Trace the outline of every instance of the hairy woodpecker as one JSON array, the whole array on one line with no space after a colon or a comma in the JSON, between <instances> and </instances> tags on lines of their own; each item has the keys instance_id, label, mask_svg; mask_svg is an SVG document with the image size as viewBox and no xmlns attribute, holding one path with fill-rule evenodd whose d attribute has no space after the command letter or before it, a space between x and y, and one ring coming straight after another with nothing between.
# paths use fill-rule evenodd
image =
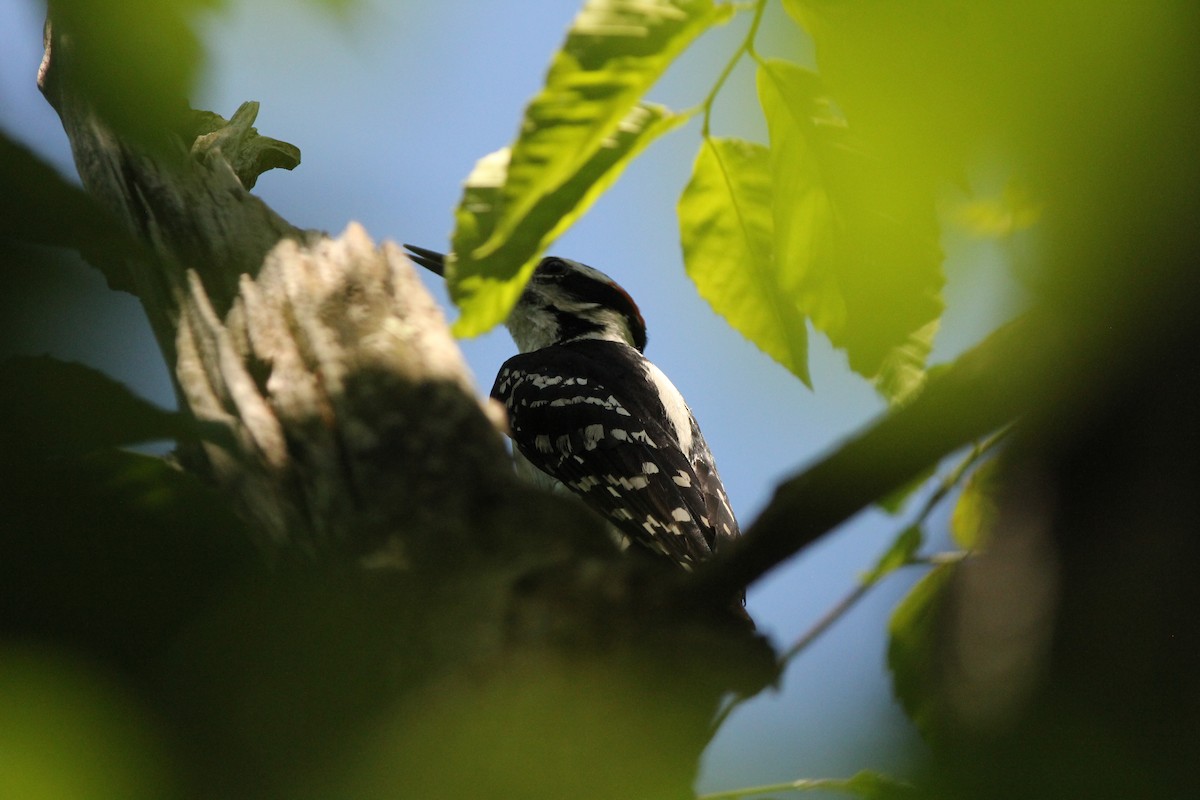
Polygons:
<instances>
[{"instance_id":1,"label":"hairy woodpecker","mask_svg":"<svg viewBox=\"0 0 1200 800\"><path fill-rule=\"evenodd\" d=\"M710 451L686 402L664 373L642 354L647 342L644 321L634 301L615 281L596 269L569 259L548 256L540 262L506 323L521 353L503 363L490 394L506 406L515 451L543 474L567 487L629 539L689 569L738 535L738 526ZM413 260L440 275L444 270L443 254L406 244Z\"/></svg>"}]
</instances>

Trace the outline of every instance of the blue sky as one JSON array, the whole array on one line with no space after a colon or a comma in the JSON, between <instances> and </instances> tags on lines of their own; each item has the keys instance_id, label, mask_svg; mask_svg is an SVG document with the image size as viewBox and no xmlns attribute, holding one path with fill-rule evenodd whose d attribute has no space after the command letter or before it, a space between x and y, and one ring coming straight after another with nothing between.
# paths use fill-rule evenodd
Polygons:
<instances>
[{"instance_id":1,"label":"blue sky","mask_svg":"<svg viewBox=\"0 0 1200 800\"><path fill-rule=\"evenodd\" d=\"M261 101L258 130L301 147L304 161L295 172L269 172L254 191L292 223L337 233L354 219L375 237L445 249L462 181L477 158L509 142L578 6L573 1L541 0L517 4L488 0L399 3L365 0L344 18L301 4L230 2L228 10L200 21L211 62L192 104L229 116L244 99ZM700 300L683 271L674 207L700 143L695 121L655 144L550 252L587 262L621 281L641 307L651 336L647 353L683 391L704 430L743 526L751 522L779 483L881 413L885 406L819 335L812 337L813 392L745 341ZM846 775L863 768L901 769L916 740L890 696L884 657L888 611L920 574L914 571L892 577L794 664L779 688L739 708L711 746L700 788L708 790L798 778ZM163 406L173 402L167 377L136 301L107 291L98 277L81 267L64 272L58 307L37 309L7 326L20 334L1 346L5 352L50 353L96 365ZM836 601L904 525L904 521L867 511L753 588L748 605L763 631L785 647ZM0 0L0 127L73 177L67 139L33 84L40 53L42 8L33 0ZM999 245L960 238L947 242L947 310L932 360L945 361L975 342L1008 316L1014 294ZM750 22L744 14L696 45L651 93L651 98L679 109L699 102ZM715 106L714 133L764 140L750 68L741 66ZM802 34L773 6L758 43L765 54L812 61ZM501 331L462 344L484 392L496 369L515 349Z\"/></svg>"}]
</instances>

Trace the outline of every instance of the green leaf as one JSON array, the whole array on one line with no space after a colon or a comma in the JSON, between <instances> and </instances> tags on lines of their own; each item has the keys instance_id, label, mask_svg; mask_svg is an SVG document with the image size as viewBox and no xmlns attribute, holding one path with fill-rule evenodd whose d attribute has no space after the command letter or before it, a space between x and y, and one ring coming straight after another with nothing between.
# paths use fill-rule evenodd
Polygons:
<instances>
[{"instance_id":1,"label":"green leaf","mask_svg":"<svg viewBox=\"0 0 1200 800\"><path fill-rule=\"evenodd\" d=\"M953 539L959 546L969 550L985 545L995 524L998 513L997 493L999 480L999 471L996 459L991 459L979 466L969 477L955 505L950 522L950 528Z\"/></svg>"},{"instance_id":2,"label":"green leaf","mask_svg":"<svg viewBox=\"0 0 1200 800\"><path fill-rule=\"evenodd\" d=\"M686 121L686 116L673 114L661 106L640 104L631 111L624 122L566 182L543 196L514 227L505 241L482 262L453 256L449 270L451 291L462 313L453 328L457 336L473 336L484 332L507 317L547 245L583 215L620 175L628 164L655 139ZM464 245L458 237L472 238L481 222L504 207L511 152L506 148L482 158L466 181L463 200L456 214L457 225L453 250L456 255Z\"/></svg>"},{"instance_id":3,"label":"green leaf","mask_svg":"<svg viewBox=\"0 0 1200 800\"><path fill-rule=\"evenodd\" d=\"M795 287L778 269L773 253L772 184L771 167L766 147L737 139L707 138L703 141L691 178L680 199L678 209L685 266L700 293L721 316L757 346L808 384L807 351L807 331L804 318L794 303Z\"/></svg>"},{"instance_id":4,"label":"green leaf","mask_svg":"<svg viewBox=\"0 0 1200 800\"><path fill-rule=\"evenodd\" d=\"M158 439L196 439L195 426L183 415L165 411L136 396L125 387L107 376L89 367L42 356L38 357L16 357L0 362L0 452L3 458L54 458L85 453L104 447L126 445Z\"/></svg>"},{"instance_id":5,"label":"green leaf","mask_svg":"<svg viewBox=\"0 0 1200 800\"><path fill-rule=\"evenodd\" d=\"M245 529L220 493L160 458L114 450L101 450L84 456L23 463L10 470L0 461L0 508L4 509L3 535L0 539L0 607L6 610L0 626L7 632L22 630L92 648L107 656L126 656L144 666L154 648L164 647L178 635L182 622L212 600L212 589L234 574L257 567L258 556Z\"/></svg>"},{"instance_id":6,"label":"green leaf","mask_svg":"<svg viewBox=\"0 0 1200 800\"><path fill-rule=\"evenodd\" d=\"M26 148L0 133L0 227L0 243L9 239L33 244L74 249L103 272L111 289L131 289L123 260L137 251L137 245L91 196L66 180L52 167ZM0 265L7 269L25 259L0 259ZM44 266L45 260L39 259L38 267Z\"/></svg>"},{"instance_id":7,"label":"green leaf","mask_svg":"<svg viewBox=\"0 0 1200 800\"><path fill-rule=\"evenodd\" d=\"M940 705L936 692L938 676L935 655L935 638L944 591L959 564L939 565L922 578L894 610L889 626L888 665L892 673L893 691L907 714L921 733L929 739L936 729Z\"/></svg>"},{"instance_id":8,"label":"green leaf","mask_svg":"<svg viewBox=\"0 0 1200 800\"><path fill-rule=\"evenodd\" d=\"M507 159L495 155L484 170L491 182L474 173L458 210L452 244L456 258L448 273L450 294L463 312L455 331L461 335L477 335L504 320L533 268L533 262L551 239L582 212L648 142L680 122L660 108L637 104L646 91L687 45L706 29L731 17L733 6L713 4L712 0L648 0L634 4L617 0L589 0L576 18L549 70L544 89L530 102L500 182L494 167Z\"/></svg>"},{"instance_id":9,"label":"green leaf","mask_svg":"<svg viewBox=\"0 0 1200 800\"><path fill-rule=\"evenodd\" d=\"M943 305L939 293L944 282L940 269L941 253L932 194L927 184L891 167L832 112L816 74L775 59L759 67L758 90L770 133L770 171L773 178L774 245L780 283L817 328L848 355L851 368L868 378L880 377L877 386L891 398L902 398L920 387L921 373Z\"/></svg>"},{"instance_id":10,"label":"green leaf","mask_svg":"<svg viewBox=\"0 0 1200 800\"><path fill-rule=\"evenodd\" d=\"M892 543L889 548L880 558L875 565L861 580L862 585L870 585L875 583L883 577L897 569L906 565L913 557L923 542L923 533L919 525L911 525L903 530Z\"/></svg>"},{"instance_id":11,"label":"green leaf","mask_svg":"<svg viewBox=\"0 0 1200 800\"><path fill-rule=\"evenodd\" d=\"M168 141L164 134L178 126L204 55L192 26L199 11L220 5L220 0L127 0L118 4L104 0L55 0L51 15L56 42L51 65L52 70L70 70L70 83L81 90L94 109L121 134L162 147Z\"/></svg>"}]
</instances>

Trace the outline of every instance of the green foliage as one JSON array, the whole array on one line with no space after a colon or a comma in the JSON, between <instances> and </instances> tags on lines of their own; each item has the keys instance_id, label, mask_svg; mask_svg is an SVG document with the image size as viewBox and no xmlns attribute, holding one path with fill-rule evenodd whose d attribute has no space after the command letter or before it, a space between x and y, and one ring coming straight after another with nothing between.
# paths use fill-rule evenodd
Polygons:
<instances>
[{"instance_id":1,"label":"green foliage","mask_svg":"<svg viewBox=\"0 0 1200 800\"><path fill-rule=\"evenodd\" d=\"M939 614L945 590L959 565L946 563L935 568L922 578L894 610L889 626L888 665L892 673L893 691L911 720L927 738L936 732L938 703L935 691L937 677L935 642L940 618Z\"/></svg>"},{"instance_id":2,"label":"green foliage","mask_svg":"<svg viewBox=\"0 0 1200 800\"><path fill-rule=\"evenodd\" d=\"M705 139L678 207L685 264L701 295L740 332L808 384L807 327L810 322L848 355L852 368L875 381L878 389L892 401L903 401L918 389L941 311L941 257L930 180L918 180L849 129L833 109L816 74L782 61L760 61L759 94L770 132L771 148L707 136L709 106L730 72L723 73L705 104ZM469 178L457 215L449 272L451 293L462 312L455 329L461 336L481 333L504 319L547 244L575 221L650 141L684 120L640 101L647 88L692 39L732 13L732 6L676 2L628 5L590 1L581 12L550 69L544 90L530 103L516 144L482 159ZM762 10L759 5L749 36L730 64L751 48Z\"/></svg>"},{"instance_id":3,"label":"green foliage","mask_svg":"<svg viewBox=\"0 0 1200 800\"><path fill-rule=\"evenodd\" d=\"M955 505L951 516L950 529L955 542L964 549L973 549L985 545L996 520L998 509L997 489L1000 472L997 459L991 459L983 464L970 475Z\"/></svg>"},{"instance_id":4,"label":"green foliage","mask_svg":"<svg viewBox=\"0 0 1200 800\"><path fill-rule=\"evenodd\" d=\"M791 276L778 269L773 247L772 189L771 162L766 147L735 139L707 138L703 141L691 178L680 199L679 215L685 264L701 295L739 331L808 384L807 332L803 316L799 314L793 299L795 286Z\"/></svg>"},{"instance_id":5,"label":"green foliage","mask_svg":"<svg viewBox=\"0 0 1200 800\"><path fill-rule=\"evenodd\" d=\"M706 0L658 0L634 4L605 0L589 0L576 18L547 75L545 88L530 102L509 157L495 153L473 173L456 216L452 247L456 257L449 273L451 294L463 313L455 328L460 335L476 335L503 321L533 269L534 262L553 237L578 216L648 142L677 124L663 109L639 103L643 95L680 52L704 30L729 18L733 8Z\"/></svg>"},{"instance_id":6,"label":"green foliage","mask_svg":"<svg viewBox=\"0 0 1200 800\"><path fill-rule=\"evenodd\" d=\"M139 443L159 439L196 439L195 424L181 414L162 410L135 395L119 383L89 367L42 356L10 358L0 363L0 450L5 458L52 458L84 454L101 448Z\"/></svg>"},{"instance_id":7,"label":"green foliage","mask_svg":"<svg viewBox=\"0 0 1200 800\"><path fill-rule=\"evenodd\" d=\"M63 37L67 52L55 52L54 58L68 60L74 76L99 114L120 132L146 143L161 143L163 131L173 130L179 122L180 98L188 97L202 59L202 49L190 22L198 12L218 6L221 0L134 0L117 4L103 0L54 0L50 4L50 17L56 33Z\"/></svg>"},{"instance_id":8,"label":"green foliage","mask_svg":"<svg viewBox=\"0 0 1200 800\"><path fill-rule=\"evenodd\" d=\"M865 376L879 375L888 356L898 351L919 370L929 350L933 330L921 330L940 315L941 257L931 192L906 181L832 112L820 79L813 73L780 60L762 63L758 73L758 92L770 131L776 252L781 271L788 273L789 294L816 328L826 333L834 345L847 351L851 367Z\"/></svg>"},{"instance_id":9,"label":"green foliage","mask_svg":"<svg viewBox=\"0 0 1200 800\"><path fill-rule=\"evenodd\" d=\"M128 280L116 259L136 251L136 245L92 197L67 181L54 169L24 146L0 133L0 227L0 244L9 241L75 249L85 256L91 264L102 270L111 289L129 289ZM34 258L27 259L5 258L0 254L0 265L6 267L30 261L38 268L44 268L46 259Z\"/></svg>"},{"instance_id":10,"label":"green foliage","mask_svg":"<svg viewBox=\"0 0 1200 800\"><path fill-rule=\"evenodd\" d=\"M653 140L687 120L684 116L673 114L660 105L638 104L586 162L575 165L575 172L562 183L551 187L541 181L545 176L526 165L526 186L522 189L520 177L511 175L510 151L506 148L482 158L466 181L463 200L456 214L457 223L449 276L451 289L463 313L453 328L458 335L471 336L484 332L506 317L536 265L536 259L546 246L588 210L592 204L620 175L627 165ZM481 228L498 222L509 201L508 194L542 192L525 216L513 220L508 234L484 260L457 257L457 253L464 252Z\"/></svg>"},{"instance_id":11,"label":"green foliage","mask_svg":"<svg viewBox=\"0 0 1200 800\"><path fill-rule=\"evenodd\" d=\"M148 800L174 797L160 738L139 705L102 675L80 662L49 651L0 643L0 695L4 700L4 712L0 717L0 796L28 800Z\"/></svg>"},{"instance_id":12,"label":"green foliage","mask_svg":"<svg viewBox=\"0 0 1200 800\"><path fill-rule=\"evenodd\" d=\"M873 584L897 569L910 563L923 542L923 533L919 525L910 525L900 533L870 571L859 582L867 586Z\"/></svg>"},{"instance_id":13,"label":"green foliage","mask_svg":"<svg viewBox=\"0 0 1200 800\"><path fill-rule=\"evenodd\" d=\"M230 574L256 562L246 530L217 492L159 458L106 449L83 457L28 462L1 470L0 503L5 510L4 535L0 539L0 604L8 611L0 624L0 633L38 640L62 640L94 651L100 657L140 669L148 666L153 652L203 603L212 587Z\"/></svg>"},{"instance_id":14,"label":"green foliage","mask_svg":"<svg viewBox=\"0 0 1200 800\"><path fill-rule=\"evenodd\" d=\"M57 35L64 35L65 52L55 52L54 58L68 61L76 83L100 116L120 134L137 140L146 146L163 147L165 132L176 130L186 106L180 101L189 96L203 63L204 51L194 29L195 20L203 13L226 5L224 0L49 0L49 15ZM336 10L353 0L310 0Z\"/></svg>"}]
</instances>

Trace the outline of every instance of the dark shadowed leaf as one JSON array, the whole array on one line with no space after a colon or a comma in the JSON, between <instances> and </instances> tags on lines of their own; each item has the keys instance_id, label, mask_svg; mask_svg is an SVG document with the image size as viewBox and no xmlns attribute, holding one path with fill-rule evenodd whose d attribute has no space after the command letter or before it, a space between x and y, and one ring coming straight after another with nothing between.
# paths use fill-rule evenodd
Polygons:
<instances>
[{"instance_id":1,"label":"dark shadowed leaf","mask_svg":"<svg viewBox=\"0 0 1200 800\"><path fill-rule=\"evenodd\" d=\"M49 13L56 39L52 71L66 67L75 74L71 82L81 89L96 111L119 133L153 147L161 147L167 141L163 135L179 126L204 61L204 48L194 29L202 14L227 5L224 0L51 0ZM356 0L310 0L310 4L342 12ZM280 7L280 22L286 22L287 7Z\"/></svg>"},{"instance_id":2,"label":"dark shadowed leaf","mask_svg":"<svg viewBox=\"0 0 1200 800\"><path fill-rule=\"evenodd\" d=\"M164 132L177 128L203 58L203 49L191 26L199 11L220 6L220 0L127 0L118 4L101 0L54 0L49 11L56 39L51 70L70 69L73 84L79 87L99 114L120 133L145 143L162 146Z\"/></svg>"},{"instance_id":3,"label":"dark shadowed leaf","mask_svg":"<svg viewBox=\"0 0 1200 800\"><path fill-rule=\"evenodd\" d=\"M116 381L89 367L41 356L10 358L0 363L0 445L4 459L53 458L81 454L104 447L126 445L158 439L188 439L197 437L194 426L182 415L165 411L138 397Z\"/></svg>"},{"instance_id":4,"label":"dark shadowed leaf","mask_svg":"<svg viewBox=\"0 0 1200 800\"><path fill-rule=\"evenodd\" d=\"M780 271L773 251L772 178L767 148L756 144L735 139L705 138L694 166L692 176L680 199L678 209L685 266L702 296L738 331L808 384L806 322L795 301L797 288L789 275Z\"/></svg>"},{"instance_id":5,"label":"dark shadowed leaf","mask_svg":"<svg viewBox=\"0 0 1200 800\"><path fill-rule=\"evenodd\" d=\"M816 74L782 61L769 61L758 70L758 89L771 137L770 166L773 183L774 242L778 274L797 305L834 344L847 352L851 367L862 375L878 379L878 386L889 398L902 398L919 386L921 373L942 308L941 254L932 195L926 182L912 178L873 151L831 110Z\"/></svg>"},{"instance_id":6,"label":"dark shadowed leaf","mask_svg":"<svg viewBox=\"0 0 1200 800\"><path fill-rule=\"evenodd\" d=\"M4 510L4 532L0 544L0 633L71 647L83 647L107 659L112 657L137 669L146 667L153 652L168 645L184 620L210 599L209 595L221 581L242 570L254 568L257 556L243 527L219 493L159 458L107 449L81 457L26 463L13 470L0 461L0 505Z\"/></svg>"},{"instance_id":7,"label":"dark shadowed leaf","mask_svg":"<svg viewBox=\"0 0 1200 800\"><path fill-rule=\"evenodd\" d=\"M32 244L75 249L102 271L111 288L129 290L129 283L119 259L137 250L135 244L89 195L67 181L55 170L23 146L0 134L0 241L9 240ZM0 267L6 268L22 259L5 259Z\"/></svg>"},{"instance_id":8,"label":"dark shadowed leaf","mask_svg":"<svg viewBox=\"0 0 1200 800\"><path fill-rule=\"evenodd\" d=\"M958 564L947 564L936 567L921 579L894 610L889 626L888 665L892 674L893 691L906 713L923 735L930 737L937 723L938 703L934 690L936 686L935 635L944 591Z\"/></svg>"},{"instance_id":9,"label":"dark shadowed leaf","mask_svg":"<svg viewBox=\"0 0 1200 800\"><path fill-rule=\"evenodd\" d=\"M714 5L711 0L650 0L633 4L614 0L589 0L575 19L561 51L555 56L542 91L528 105L517 139L507 157L495 154L473 174L459 209L452 244L456 259L450 271L450 292L462 311L455 330L461 335L477 335L502 321L516 300L536 258L552 237L573 220L647 143L676 123L661 109L637 105L648 88L696 36L734 13L730 5Z\"/></svg>"}]
</instances>

